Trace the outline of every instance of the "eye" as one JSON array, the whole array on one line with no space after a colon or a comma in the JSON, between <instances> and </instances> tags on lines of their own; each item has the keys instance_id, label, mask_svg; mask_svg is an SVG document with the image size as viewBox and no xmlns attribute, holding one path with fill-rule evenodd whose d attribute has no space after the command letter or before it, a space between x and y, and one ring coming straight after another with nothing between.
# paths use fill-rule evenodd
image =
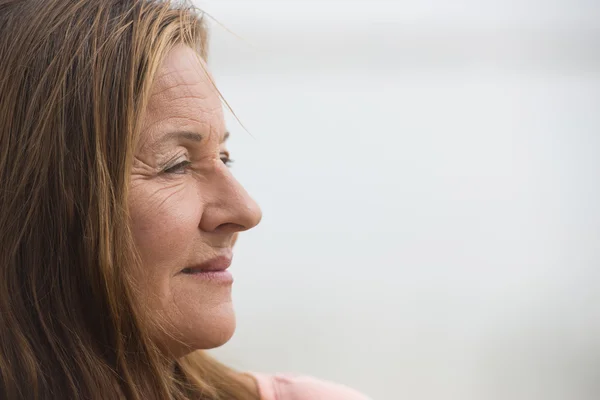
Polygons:
<instances>
[{"instance_id":1,"label":"eye","mask_svg":"<svg viewBox=\"0 0 600 400\"><path fill-rule=\"evenodd\" d=\"M231 167L231 164L235 161L230 158L228 153L221 153L220 158L223 163L228 167Z\"/></svg>"},{"instance_id":2,"label":"eye","mask_svg":"<svg viewBox=\"0 0 600 400\"><path fill-rule=\"evenodd\" d=\"M191 161L185 160L178 163L163 170L164 173L171 174L184 174L188 166L191 165Z\"/></svg>"}]
</instances>

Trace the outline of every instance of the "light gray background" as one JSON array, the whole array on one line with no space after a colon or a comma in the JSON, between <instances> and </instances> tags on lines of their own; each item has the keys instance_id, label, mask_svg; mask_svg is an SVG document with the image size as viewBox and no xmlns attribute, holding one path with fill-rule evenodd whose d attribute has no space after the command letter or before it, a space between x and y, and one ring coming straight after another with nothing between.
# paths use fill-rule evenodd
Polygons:
<instances>
[{"instance_id":1,"label":"light gray background","mask_svg":"<svg viewBox=\"0 0 600 400\"><path fill-rule=\"evenodd\" d=\"M265 216L260 226L239 239L233 267L238 329L233 340L213 354L236 367L253 371L302 373L348 384L377 399L546 400L590 400L600 398L600 4L592 0L389 1L242 1L204 0L195 2L235 34L212 22L211 68L222 93L250 133L228 115L234 172L261 205Z\"/></svg>"}]
</instances>

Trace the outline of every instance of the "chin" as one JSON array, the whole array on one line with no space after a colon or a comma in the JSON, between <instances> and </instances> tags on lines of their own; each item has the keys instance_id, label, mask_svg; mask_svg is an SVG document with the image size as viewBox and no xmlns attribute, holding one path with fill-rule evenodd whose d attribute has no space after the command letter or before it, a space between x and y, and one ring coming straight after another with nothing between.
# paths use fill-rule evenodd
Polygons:
<instances>
[{"instance_id":1,"label":"chin","mask_svg":"<svg viewBox=\"0 0 600 400\"><path fill-rule=\"evenodd\" d=\"M207 332L194 340L195 344L195 350L204 350L216 348L221 346L228 342L235 333L236 323L234 315L227 321L221 321L215 326L214 330Z\"/></svg>"},{"instance_id":2,"label":"chin","mask_svg":"<svg viewBox=\"0 0 600 400\"><path fill-rule=\"evenodd\" d=\"M236 327L236 320L233 308L229 302L229 306L223 305L218 307L218 311L214 309L207 315L189 317L188 321L192 320L195 322L186 324L178 329L180 342L176 344L172 343L170 346L170 352L174 354L179 358L197 350L206 350L216 348L221 346L228 342L234 334Z\"/></svg>"}]
</instances>

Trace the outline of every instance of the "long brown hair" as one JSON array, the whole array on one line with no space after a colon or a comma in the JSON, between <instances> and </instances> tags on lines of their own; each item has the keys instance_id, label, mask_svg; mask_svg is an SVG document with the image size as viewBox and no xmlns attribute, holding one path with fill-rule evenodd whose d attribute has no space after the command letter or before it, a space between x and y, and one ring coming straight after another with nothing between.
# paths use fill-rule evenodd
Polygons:
<instances>
[{"instance_id":1,"label":"long brown hair","mask_svg":"<svg viewBox=\"0 0 600 400\"><path fill-rule=\"evenodd\" d=\"M254 390L243 385L234 372L199 351L175 361L166 359L149 338L144 327L141 311L135 300L131 268L138 263L129 226L127 203L129 176L142 113L145 108L151 83L164 55L176 44L187 44L206 59L207 34L200 12L189 4L154 0L0 0L0 399L257 399Z\"/></svg>"}]
</instances>

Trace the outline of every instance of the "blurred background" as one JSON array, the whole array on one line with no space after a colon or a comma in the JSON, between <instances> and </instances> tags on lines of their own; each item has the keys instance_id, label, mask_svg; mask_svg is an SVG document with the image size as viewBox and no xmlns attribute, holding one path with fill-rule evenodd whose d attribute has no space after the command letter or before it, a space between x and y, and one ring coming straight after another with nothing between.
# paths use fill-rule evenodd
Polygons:
<instances>
[{"instance_id":1,"label":"blurred background","mask_svg":"<svg viewBox=\"0 0 600 400\"><path fill-rule=\"evenodd\" d=\"M220 22L211 22L210 65L222 93L248 132L228 113L234 173L263 207L264 219L258 228L241 236L234 261L234 297L239 327L233 339L213 354L235 367L250 371L302 373L347 384L378 400L412 399L510 400L596 400L600 398L600 22L599 0L536 0L254 1L197 0L196 4Z\"/></svg>"}]
</instances>

